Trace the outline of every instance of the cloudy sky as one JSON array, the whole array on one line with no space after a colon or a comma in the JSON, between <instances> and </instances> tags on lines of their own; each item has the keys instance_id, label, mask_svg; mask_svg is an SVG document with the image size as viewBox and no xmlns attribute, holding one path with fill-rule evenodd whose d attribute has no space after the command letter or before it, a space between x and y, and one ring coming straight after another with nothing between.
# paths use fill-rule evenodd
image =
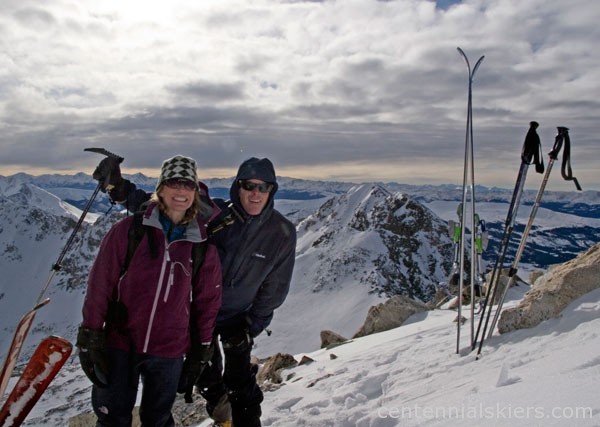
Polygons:
<instances>
[{"instance_id":1,"label":"cloudy sky","mask_svg":"<svg viewBox=\"0 0 600 427\"><path fill-rule=\"evenodd\" d=\"M46 0L0 0L0 174L92 171L100 156L82 151L86 147L104 147L125 157L124 168L127 172L143 171L155 176L162 160L178 153L196 157L203 177L232 177L240 162L251 156L267 156L275 162L279 176L360 182L376 180L409 183L462 183L468 80L467 65L456 49L462 47L472 64L485 55L473 82L475 175L479 184L512 188L520 162L520 152L530 120L538 121L546 163L558 126L570 127L573 172L586 190L600 189L600 53L600 3L596 0L480 0L448 1L408 0L386 1L362 0L314 1L287 0ZM573 184L560 179L560 162L556 163L547 189L573 190ZM542 178L531 170L527 185L537 189Z\"/></svg>"}]
</instances>

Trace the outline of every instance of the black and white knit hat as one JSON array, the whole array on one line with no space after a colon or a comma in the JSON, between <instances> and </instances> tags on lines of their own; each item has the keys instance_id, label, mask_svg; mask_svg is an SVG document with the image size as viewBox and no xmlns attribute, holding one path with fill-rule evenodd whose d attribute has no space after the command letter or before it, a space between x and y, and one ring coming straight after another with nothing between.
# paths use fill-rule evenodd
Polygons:
<instances>
[{"instance_id":1,"label":"black and white knit hat","mask_svg":"<svg viewBox=\"0 0 600 427\"><path fill-rule=\"evenodd\" d=\"M180 155L178 155L164 161L161 168L161 173L158 179L156 190L166 180L177 178L178 179L185 179L197 183L198 181L196 170L196 163L194 159Z\"/></svg>"}]
</instances>

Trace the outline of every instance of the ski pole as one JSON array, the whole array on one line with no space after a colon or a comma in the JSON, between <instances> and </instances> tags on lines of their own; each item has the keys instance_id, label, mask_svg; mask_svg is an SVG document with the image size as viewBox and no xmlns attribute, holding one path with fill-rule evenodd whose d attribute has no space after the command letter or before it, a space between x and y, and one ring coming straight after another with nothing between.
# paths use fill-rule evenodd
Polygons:
<instances>
[{"instance_id":1,"label":"ski pole","mask_svg":"<svg viewBox=\"0 0 600 427\"><path fill-rule=\"evenodd\" d=\"M488 333L488 338L490 338L499 318L502 307L508 292L508 289L514 285L519 263L525 248L526 242L531 229L539 207L554 163L557 158L564 140L564 152L567 159L563 156L563 164L570 162L569 158L570 154L570 139L568 133L568 129L564 127L558 127L558 134L555 139L555 143L549 155L549 162L543 179L539 189L526 226L523 232L519 246L508 275L509 280L499 300L498 307L496 311ZM573 180L578 191L582 191L576 178L566 179L567 180Z\"/></svg>"},{"instance_id":2,"label":"ski pole","mask_svg":"<svg viewBox=\"0 0 600 427\"><path fill-rule=\"evenodd\" d=\"M541 173L544 167L543 161L539 155L541 148L541 143L536 131L539 125L536 121L532 121L524 142L521 154L521 163L512 196L504 226L504 231L501 240L498 253L494 264L485 298L485 303L483 307L474 340L472 344L472 351L477 347L477 341L482 331L482 338L488 326L491 308L496 297L497 290L497 284L513 230L521 197L523 190L529 165L533 161L536 166L536 172ZM480 343L479 349L477 355L479 356L482 344Z\"/></svg>"},{"instance_id":3,"label":"ski pole","mask_svg":"<svg viewBox=\"0 0 600 427\"><path fill-rule=\"evenodd\" d=\"M460 258L459 284L458 301L457 326L457 333L456 352L458 355L460 348L460 333L462 314L462 300L464 273L465 255L465 235L466 215L467 209L466 205L468 187L471 191L471 218L472 222L471 235L471 258L473 261L473 250L474 238L473 234L474 212L474 170L473 147L472 112L472 86L474 75L484 58L484 56L480 57L472 69L467 56L461 48L457 47L458 52L465 60L468 70L468 92L467 115L465 138L465 149L463 174L461 226L461 234L459 246ZM471 287L474 288L473 275L473 265L471 268ZM470 185L467 184L469 171L470 169ZM473 340L473 333L471 337Z\"/></svg>"},{"instance_id":4,"label":"ski pole","mask_svg":"<svg viewBox=\"0 0 600 427\"><path fill-rule=\"evenodd\" d=\"M56 273L61 270L63 260L74 241L75 237L98 194L103 184L102 182L99 182L87 203L73 230L57 260L53 265L49 276L45 284L42 288L38 297L34 305L41 303L43 297L51 281ZM116 159L120 164L123 160L123 158L102 148L86 148L84 151L96 152Z\"/></svg>"}]
</instances>

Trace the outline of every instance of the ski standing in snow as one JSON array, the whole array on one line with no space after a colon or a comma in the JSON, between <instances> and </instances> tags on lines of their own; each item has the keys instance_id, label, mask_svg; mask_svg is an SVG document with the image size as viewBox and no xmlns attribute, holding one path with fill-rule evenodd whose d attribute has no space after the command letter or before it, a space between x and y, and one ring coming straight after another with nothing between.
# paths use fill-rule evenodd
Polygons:
<instances>
[{"instance_id":1,"label":"ski standing in snow","mask_svg":"<svg viewBox=\"0 0 600 427\"><path fill-rule=\"evenodd\" d=\"M171 410L181 381L193 385L212 356L212 337L222 293L222 278L217 248L209 243L197 276L193 274L192 252L194 245L207 240L206 227L210 219L219 213L219 209L201 200L195 160L179 155L163 161L156 189L143 213L142 222L146 229L127 265L133 216L127 217L115 224L104 237L88 278L88 285L82 311L83 318L77 337L81 366L92 383L92 405L100 426L130 426L140 378L143 382L140 417L143 426L174 426Z\"/></svg>"},{"instance_id":2,"label":"ski standing in snow","mask_svg":"<svg viewBox=\"0 0 600 427\"><path fill-rule=\"evenodd\" d=\"M475 248L475 187L474 164L472 101L472 86L474 76L485 56L480 57L472 69L467 56L461 48L457 47L458 52L462 55L466 62L468 70L468 96L465 147L462 192L462 211L459 216L461 221L460 228L461 234L459 244L459 278L458 301L457 328L456 351L458 355L460 348L460 331L462 324L462 305L465 262L467 203L469 200L471 223L471 272L470 276L471 288L471 340L474 339L473 323L474 307L475 280L474 261L476 259ZM470 198L466 197L470 191Z\"/></svg>"},{"instance_id":3,"label":"ski standing in snow","mask_svg":"<svg viewBox=\"0 0 600 427\"><path fill-rule=\"evenodd\" d=\"M230 200L215 199L214 201L223 212L208 225L209 241L217 246L221 260L223 277L223 298L213 338L214 349L221 347L223 351L216 351L195 387L207 401L207 412L216 423L224 425L232 421L235 427L261 427L261 405L263 394L256 382L257 366L251 363L250 358L254 340L271 322L274 312L284 301L288 293L295 260L296 231L294 225L274 208L274 197L278 188L274 167L269 159L252 157L242 163L229 191ZM120 176L120 171L115 171L111 176L119 178L113 180L110 198L133 211L148 198L147 194L132 183ZM98 167L99 175L107 175L101 171L120 165L103 161Z\"/></svg>"}]
</instances>

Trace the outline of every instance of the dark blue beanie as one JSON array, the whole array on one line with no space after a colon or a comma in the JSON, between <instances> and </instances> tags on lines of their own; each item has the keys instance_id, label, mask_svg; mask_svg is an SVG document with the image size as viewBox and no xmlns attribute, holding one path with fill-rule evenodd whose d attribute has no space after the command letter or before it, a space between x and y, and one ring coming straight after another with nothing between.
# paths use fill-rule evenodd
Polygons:
<instances>
[{"instance_id":1,"label":"dark blue beanie","mask_svg":"<svg viewBox=\"0 0 600 427\"><path fill-rule=\"evenodd\" d=\"M274 167L271 161L267 158L260 159L252 157L241 164L238 170L236 181L237 180L258 179L268 183L276 184L276 177Z\"/></svg>"}]
</instances>

